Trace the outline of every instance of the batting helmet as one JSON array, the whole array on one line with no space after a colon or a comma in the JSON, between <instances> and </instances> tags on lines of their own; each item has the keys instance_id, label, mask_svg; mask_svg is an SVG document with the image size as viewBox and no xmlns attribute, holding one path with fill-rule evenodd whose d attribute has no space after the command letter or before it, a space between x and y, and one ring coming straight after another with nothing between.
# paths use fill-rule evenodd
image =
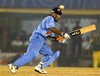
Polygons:
<instances>
[{"instance_id":1,"label":"batting helmet","mask_svg":"<svg viewBox=\"0 0 100 76\"><path fill-rule=\"evenodd\" d=\"M54 8L53 8L51 12L54 13L61 15L62 15L62 12L60 8L56 7Z\"/></svg>"}]
</instances>

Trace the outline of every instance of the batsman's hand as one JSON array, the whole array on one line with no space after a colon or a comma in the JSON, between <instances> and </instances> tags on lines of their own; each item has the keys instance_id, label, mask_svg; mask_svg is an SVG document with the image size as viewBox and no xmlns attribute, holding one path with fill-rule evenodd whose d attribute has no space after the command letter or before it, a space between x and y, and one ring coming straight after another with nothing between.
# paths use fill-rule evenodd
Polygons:
<instances>
[{"instance_id":1,"label":"batsman's hand","mask_svg":"<svg viewBox=\"0 0 100 76\"><path fill-rule=\"evenodd\" d=\"M66 39L64 38L57 41L60 43L66 43Z\"/></svg>"},{"instance_id":2,"label":"batsman's hand","mask_svg":"<svg viewBox=\"0 0 100 76\"><path fill-rule=\"evenodd\" d=\"M46 37L49 36L51 36L49 35L53 32L49 31L47 32L46 33Z\"/></svg>"},{"instance_id":3,"label":"batsman's hand","mask_svg":"<svg viewBox=\"0 0 100 76\"><path fill-rule=\"evenodd\" d=\"M63 35L66 40L70 39L70 38L69 34L66 33Z\"/></svg>"},{"instance_id":4,"label":"batsman's hand","mask_svg":"<svg viewBox=\"0 0 100 76\"><path fill-rule=\"evenodd\" d=\"M64 34L56 39L56 40L61 41L59 40L66 39L66 40L70 39L70 37L67 33L64 33Z\"/></svg>"}]
</instances>

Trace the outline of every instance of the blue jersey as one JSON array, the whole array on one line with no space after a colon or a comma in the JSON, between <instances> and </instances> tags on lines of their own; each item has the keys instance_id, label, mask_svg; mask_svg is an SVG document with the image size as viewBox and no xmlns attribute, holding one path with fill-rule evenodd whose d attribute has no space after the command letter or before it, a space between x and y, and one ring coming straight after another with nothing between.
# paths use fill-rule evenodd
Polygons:
<instances>
[{"instance_id":1,"label":"blue jersey","mask_svg":"<svg viewBox=\"0 0 100 76\"><path fill-rule=\"evenodd\" d=\"M54 18L52 16L48 16L43 19L43 20L35 30L32 34L30 38L30 40L34 37L34 33L38 33L42 35L44 37L46 37L46 33L48 32L51 27L55 27L55 25ZM53 32L52 35L54 35Z\"/></svg>"},{"instance_id":2,"label":"blue jersey","mask_svg":"<svg viewBox=\"0 0 100 76\"><path fill-rule=\"evenodd\" d=\"M29 62L34 59L36 59L37 56L38 58L39 53L43 55L43 59L42 57L41 62L45 63L44 62L46 63L40 68L44 68L48 66L52 62L56 59L57 59L60 53L58 50L56 53L53 53L49 46L46 44L46 35L49 30L51 27L55 27L55 23L53 17L51 16L47 16L47 17L43 19L43 20L37 28L36 30L35 28L35 30L32 34L30 38L30 42L28 48L27 47L27 52L23 54L20 58L19 56L19 59L14 62L13 64L17 66L18 67L19 67Z\"/></svg>"}]
</instances>

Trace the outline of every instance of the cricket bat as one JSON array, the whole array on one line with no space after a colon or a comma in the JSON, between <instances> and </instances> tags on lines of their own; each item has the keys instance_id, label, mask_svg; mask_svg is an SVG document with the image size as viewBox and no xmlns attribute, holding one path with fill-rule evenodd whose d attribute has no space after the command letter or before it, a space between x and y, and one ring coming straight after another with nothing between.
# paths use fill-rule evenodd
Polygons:
<instances>
[{"instance_id":1,"label":"cricket bat","mask_svg":"<svg viewBox=\"0 0 100 76\"><path fill-rule=\"evenodd\" d=\"M96 30L96 25L94 24L87 26L73 31L69 33L71 37L72 37L84 34L92 31ZM57 38L58 41L64 38L64 36L61 36Z\"/></svg>"}]
</instances>

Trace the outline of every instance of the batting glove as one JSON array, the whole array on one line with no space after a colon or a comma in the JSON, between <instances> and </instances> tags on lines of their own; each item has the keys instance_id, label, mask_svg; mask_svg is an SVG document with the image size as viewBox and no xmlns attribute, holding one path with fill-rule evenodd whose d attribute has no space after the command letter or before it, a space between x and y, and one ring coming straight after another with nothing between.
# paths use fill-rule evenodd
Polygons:
<instances>
[{"instance_id":1,"label":"batting glove","mask_svg":"<svg viewBox=\"0 0 100 76\"><path fill-rule=\"evenodd\" d=\"M63 35L66 40L70 39L70 36L66 33Z\"/></svg>"},{"instance_id":2,"label":"batting glove","mask_svg":"<svg viewBox=\"0 0 100 76\"><path fill-rule=\"evenodd\" d=\"M66 39L64 38L58 41L60 43L66 43Z\"/></svg>"}]
</instances>

